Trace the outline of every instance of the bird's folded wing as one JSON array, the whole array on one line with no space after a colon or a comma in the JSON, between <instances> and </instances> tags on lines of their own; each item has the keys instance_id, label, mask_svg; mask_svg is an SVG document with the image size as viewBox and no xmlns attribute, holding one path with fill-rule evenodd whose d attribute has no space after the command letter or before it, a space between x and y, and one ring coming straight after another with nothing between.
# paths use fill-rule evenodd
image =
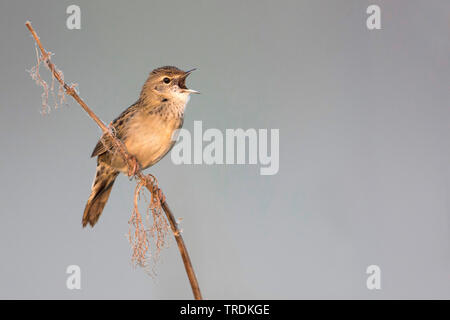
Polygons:
<instances>
[{"instance_id":1,"label":"bird's folded wing","mask_svg":"<svg viewBox=\"0 0 450 320\"><path fill-rule=\"evenodd\" d=\"M108 150L110 150L112 146L111 143L111 139L102 135L102 136L98 142L97 143L91 155L91 157L95 157L104 153Z\"/></svg>"}]
</instances>

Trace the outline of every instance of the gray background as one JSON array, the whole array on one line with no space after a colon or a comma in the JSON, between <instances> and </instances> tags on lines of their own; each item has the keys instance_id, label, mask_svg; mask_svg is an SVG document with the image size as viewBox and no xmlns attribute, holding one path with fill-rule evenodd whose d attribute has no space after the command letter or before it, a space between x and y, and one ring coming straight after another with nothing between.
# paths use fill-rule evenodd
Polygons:
<instances>
[{"instance_id":1,"label":"gray background","mask_svg":"<svg viewBox=\"0 0 450 320\"><path fill-rule=\"evenodd\" d=\"M95 160L88 158L101 132L74 101L44 117L40 113L40 90L26 72L35 62L34 44L23 22L31 20L48 50L57 53L52 60L64 71L67 81L80 83L80 94L106 123L136 100L141 86L152 68L168 64L185 69L197 67L187 84L203 93L192 98L186 111L185 128L192 130L194 120L202 120L204 128L280 128L280 170L276 176L260 176L258 165L173 165L168 156L148 171L157 176L175 214L183 219L184 236L205 298L450 298L449 147L450 121L449 96L449 1L32 1L0 1L0 81L1 175L0 196L0 298L101 298L176 299L193 297L174 241L163 253L155 280L130 265L130 249L126 236L135 185L123 176L118 179L102 217L94 229L81 229L81 217L95 170ZM365 27L367 5L377 3L382 8L382 30L370 31ZM366 287L366 266L376 264L382 268L382 291L369 291ZM70 291L65 287L67 265L76 264L82 268L82 289ZM81 5L82 30L66 30L66 7L70 4Z\"/></svg>"}]
</instances>

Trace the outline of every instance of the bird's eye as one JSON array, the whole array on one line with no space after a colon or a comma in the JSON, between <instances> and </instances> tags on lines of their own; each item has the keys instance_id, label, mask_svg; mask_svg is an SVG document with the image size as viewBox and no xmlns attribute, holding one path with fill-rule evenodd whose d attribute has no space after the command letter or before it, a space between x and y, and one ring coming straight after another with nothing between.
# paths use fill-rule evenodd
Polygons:
<instances>
[{"instance_id":1,"label":"bird's eye","mask_svg":"<svg viewBox=\"0 0 450 320\"><path fill-rule=\"evenodd\" d=\"M166 82L166 84L170 83L171 80L167 77L166 76L163 80L165 84Z\"/></svg>"}]
</instances>

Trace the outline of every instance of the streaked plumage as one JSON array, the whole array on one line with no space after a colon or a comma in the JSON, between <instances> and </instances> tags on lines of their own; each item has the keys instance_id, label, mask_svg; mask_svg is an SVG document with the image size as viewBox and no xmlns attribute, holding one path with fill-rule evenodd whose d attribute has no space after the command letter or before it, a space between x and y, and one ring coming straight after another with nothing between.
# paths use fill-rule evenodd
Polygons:
<instances>
[{"instance_id":1,"label":"streaked plumage","mask_svg":"<svg viewBox=\"0 0 450 320\"><path fill-rule=\"evenodd\" d=\"M175 130L181 128L183 122L184 110L189 98L189 94L198 92L186 88L185 81L190 72L185 72L175 67L167 66L153 70L149 76L143 87L138 101L128 108L112 122L111 126L117 137L123 141L129 153L135 157L143 169L147 168L156 163L169 152L174 143L172 136ZM93 151L92 157L97 156L97 168L90 196L86 205L82 221L83 227L89 223L92 227L97 222L107 201L116 177L120 172L127 173L129 169L119 154L115 154L108 139L102 136Z\"/></svg>"}]
</instances>

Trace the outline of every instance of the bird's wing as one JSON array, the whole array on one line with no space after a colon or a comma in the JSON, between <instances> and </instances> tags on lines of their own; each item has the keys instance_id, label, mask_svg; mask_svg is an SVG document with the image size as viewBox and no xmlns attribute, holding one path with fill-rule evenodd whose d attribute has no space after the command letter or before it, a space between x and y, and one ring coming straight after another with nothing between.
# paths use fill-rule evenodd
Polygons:
<instances>
[{"instance_id":1,"label":"bird's wing","mask_svg":"<svg viewBox=\"0 0 450 320\"><path fill-rule=\"evenodd\" d=\"M118 139L122 139L126 133L126 123L133 115L138 109L138 101L132 105L123 112L114 120L111 122L110 126L113 130L113 132ZM95 157L100 155L106 152L112 148L112 144L111 140L108 135L103 134L97 143L90 157Z\"/></svg>"},{"instance_id":2,"label":"bird's wing","mask_svg":"<svg viewBox=\"0 0 450 320\"><path fill-rule=\"evenodd\" d=\"M107 140L111 140L103 134L102 136L97 143L91 155L91 157L95 157L104 153L111 147L110 141Z\"/></svg>"}]
</instances>

